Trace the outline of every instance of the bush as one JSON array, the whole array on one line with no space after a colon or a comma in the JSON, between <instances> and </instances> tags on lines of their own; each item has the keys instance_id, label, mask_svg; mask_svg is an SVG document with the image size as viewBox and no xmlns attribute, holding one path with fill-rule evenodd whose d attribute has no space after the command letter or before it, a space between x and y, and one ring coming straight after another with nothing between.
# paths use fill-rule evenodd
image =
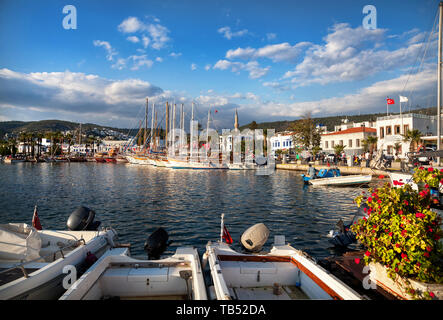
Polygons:
<instances>
[{"instance_id":1,"label":"bush","mask_svg":"<svg viewBox=\"0 0 443 320\"><path fill-rule=\"evenodd\" d=\"M443 283L443 277L441 261L443 250L439 241L443 233L441 229L442 221L438 214L430 210L431 196L428 187L418 193L409 184L399 188L391 188L391 184L387 183L379 189L369 189L371 196L360 195L355 200L359 207L363 201L368 204L369 209L365 209L369 217L360 220L351 227L357 238L367 249L364 258L366 264L372 261L383 264L387 268L388 276L394 280L397 275L427 283Z\"/></svg>"},{"instance_id":2,"label":"bush","mask_svg":"<svg viewBox=\"0 0 443 320\"><path fill-rule=\"evenodd\" d=\"M443 183L443 169L439 170L431 167L428 168L420 167L416 169L415 170L413 176L413 181L418 184L422 183L429 186L425 188L431 187L432 188L438 188L440 183Z\"/></svg>"}]
</instances>

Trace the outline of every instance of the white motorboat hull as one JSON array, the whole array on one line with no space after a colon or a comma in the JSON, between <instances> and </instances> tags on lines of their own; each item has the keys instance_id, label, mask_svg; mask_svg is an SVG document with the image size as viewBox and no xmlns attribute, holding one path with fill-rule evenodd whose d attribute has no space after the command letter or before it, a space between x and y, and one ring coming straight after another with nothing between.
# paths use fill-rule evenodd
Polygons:
<instances>
[{"instance_id":1,"label":"white motorboat hull","mask_svg":"<svg viewBox=\"0 0 443 320\"><path fill-rule=\"evenodd\" d=\"M286 244L274 245L269 254L243 254L235 252L227 244L219 242L215 244L208 243L206 253L213 282L215 294L218 300L229 300L233 299L258 300L315 299L362 300L361 296L338 279L317 264L304 253Z\"/></svg>"},{"instance_id":2,"label":"white motorboat hull","mask_svg":"<svg viewBox=\"0 0 443 320\"><path fill-rule=\"evenodd\" d=\"M40 300L53 299L57 299L65 290L62 285L63 278L68 275L62 271L65 266L73 266L78 267L82 265L86 258L88 251L99 257L110 248L116 234L114 230L100 231L58 231L44 230L39 232L45 242L50 241L48 246L42 249L42 256L54 251L53 255L54 261L49 263L47 262L31 262L25 265L26 268L39 269L31 273L26 277L22 277L0 286L0 300L17 299L36 299ZM63 257L57 243L61 239L70 240L91 239L84 244L81 244L73 250L69 252L65 252ZM14 265L19 264L0 260L0 268L7 269Z\"/></svg>"},{"instance_id":3,"label":"white motorboat hull","mask_svg":"<svg viewBox=\"0 0 443 320\"><path fill-rule=\"evenodd\" d=\"M342 176L327 178L312 179L308 181L310 184L316 186L344 186L361 185L370 183L372 179L372 175L351 175L347 176Z\"/></svg>"},{"instance_id":4,"label":"white motorboat hull","mask_svg":"<svg viewBox=\"0 0 443 320\"><path fill-rule=\"evenodd\" d=\"M167 161L166 167L167 167L175 169L228 169L226 168L228 167L223 164L214 163L210 162L198 162L190 161L175 159L168 158L168 163Z\"/></svg>"},{"instance_id":5,"label":"white motorboat hull","mask_svg":"<svg viewBox=\"0 0 443 320\"><path fill-rule=\"evenodd\" d=\"M257 167L258 166L254 163L228 163L227 165L230 170L255 170Z\"/></svg>"},{"instance_id":6,"label":"white motorboat hull","mask_svg":"<svg viewBox=\"0 0 443 320\"><path fill-rule=\"evenodd\" d=\"M187 297L196 300L207 300L207 294L197 249L193 248L182 247L177 249L173 256L158 260L141 260L130 257L128 248L117 248L109 251L104 255L66 291L60 300L97 300L109 297L117 297L121 299L170 299ZM187 273L190 277L188 285L183 275Z\"/></svg>"},{"instance_id":7,"label":"white motorboat hull","mask_svg":"<svg viewBox=\"0 0 443 320\"><path fill-rule=\"evenodd\" d=\"M418 187L416 183L413 181L412 176L411 174L403 173L389 173L389 174L391 181L391 185L395 188L399 187L400 186L396 183L394 183L394 181L402 183L411 185L412 189L418 191Z\"/></svg>"}]
</instances>

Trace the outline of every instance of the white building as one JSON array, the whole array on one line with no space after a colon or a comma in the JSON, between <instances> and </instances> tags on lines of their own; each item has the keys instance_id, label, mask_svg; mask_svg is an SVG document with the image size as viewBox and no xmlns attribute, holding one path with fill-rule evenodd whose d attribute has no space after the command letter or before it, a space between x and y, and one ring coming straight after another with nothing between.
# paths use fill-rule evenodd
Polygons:
<instances>
[{"instance_id":1,"label":"white building","mask_svg":"<svg viewBox=\"0 0 443 320\"><path fill-rule=\"evenodd\" d=\"M403 142L403 135L409 130L419 130L423 136L423 140L436 144L437 138L436 136L437 132L437 117L425 115L409 113L410 114L398 115L394 115L377 118L376 125L378 139L377 146L378 150L382 149L386 153L391 155L395 153L394 144L400 143L400 149L398 153L400 157L405 157L406 153L410 151L410 142Z\"/></svg>"},{"instance_id":2,"label":"white building","mask_svg":"<svg viewBox=\"0 0 443 320\"><path fill-rule=\"evenodd\" d=\"M323 152L328 153L335 153L334 148L336 145L340 145L345 146L344 151L347 155L358 155L363 153L363 141L369 136L375 136L377 132L375 128L373 128L362 126L357 126L355 127L351 127L347 129L328 133L321 135L321 141L320 146Z\"/></svg>"},{"instance_id":3,"label":"white building","mask_svg":"<svg viewBox=\"0 0 443 320\"><path fill-rule=\"evenodd\" d=\"M274 154L278 150L283 150L281 151L288 150L294 147L294 144L293 139L294 133L292 132L281 132L283 133L278 133L272 137L270 138L271 146L271 150Z\"/></svg>"}]
</instances>

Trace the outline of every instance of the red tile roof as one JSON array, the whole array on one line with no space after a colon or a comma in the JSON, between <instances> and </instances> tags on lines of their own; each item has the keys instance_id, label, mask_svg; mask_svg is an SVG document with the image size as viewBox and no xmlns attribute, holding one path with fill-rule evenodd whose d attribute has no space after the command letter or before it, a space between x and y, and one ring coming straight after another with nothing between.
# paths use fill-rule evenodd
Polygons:
<instances>
[{"instance_id":1,"label":"red tile roof","mask_svg":"<svg viewBox=\"0 0 443 320\"><path fill-rule=\"evenodd\" d=\"M323 136L332 135L348 134L352 133L365 132L372 133L376 133L376 129L375 128L361 127L353 127L345 130L339 131L338 131L330 133L322 134Z\"/></svg>"}]
</instances>

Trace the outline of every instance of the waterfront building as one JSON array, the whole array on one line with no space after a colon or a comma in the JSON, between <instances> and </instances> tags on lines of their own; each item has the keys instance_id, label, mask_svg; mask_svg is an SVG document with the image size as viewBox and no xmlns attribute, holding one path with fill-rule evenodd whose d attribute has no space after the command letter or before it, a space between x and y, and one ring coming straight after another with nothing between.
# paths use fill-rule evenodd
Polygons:
<instances>
[{"instance_id":1,"label":"waterfront building","mask_svg":"<svg viewBox=\"0 0 443 320\"><path fill-rule=\"evenodd\" d=\"M408 152L416 150L410 150L411 147L410 142L403 141L403 135L409 130L411 131L416 129L420 131L423 137L422 138L426 143L426 145L431 145L435 146L437 141L437 116L433 116L411 113L406 114L385 116L377 118L376 125L377 135L378 139L377 144L377 150L383 150L384 154L394 155L396 152L394 147L396 143L400 143L400 148L398 151L398 156L404 158Z\"/></svg>"},{"instance_id":2,"label":"waterfront building","mask_svg":"<svg viewBox=\"0 0 443 320\"><path fill-rule=\"evenodd\" d=\"M294 144L293 137L295 133L290 131L284 131L286 132L281 132L277 133L272 137L270 139L271 145L271 149L274 154L278 150L285 151L290 149L294 147Z\"/></svg>"},{"instance_id":3,"label":"waterfront building","mask_svg":"<svg viewBox=\"0 0 443 320\"><path fill-rule=\"evenodd\" d=\"M376 136L376 132L377 132L375 128L367 127L364 124L366 123L359 123L360 126L353 126L345 129L339 128L341 130L322 134L321 137L321 141L320 146L323 152L328 153L335 153L334 148L336 145L340 145L345 146L344 151L347 155L358 155L364 153L363 142L367 137L372 136Z\"/></svg>"}]
</instances>

